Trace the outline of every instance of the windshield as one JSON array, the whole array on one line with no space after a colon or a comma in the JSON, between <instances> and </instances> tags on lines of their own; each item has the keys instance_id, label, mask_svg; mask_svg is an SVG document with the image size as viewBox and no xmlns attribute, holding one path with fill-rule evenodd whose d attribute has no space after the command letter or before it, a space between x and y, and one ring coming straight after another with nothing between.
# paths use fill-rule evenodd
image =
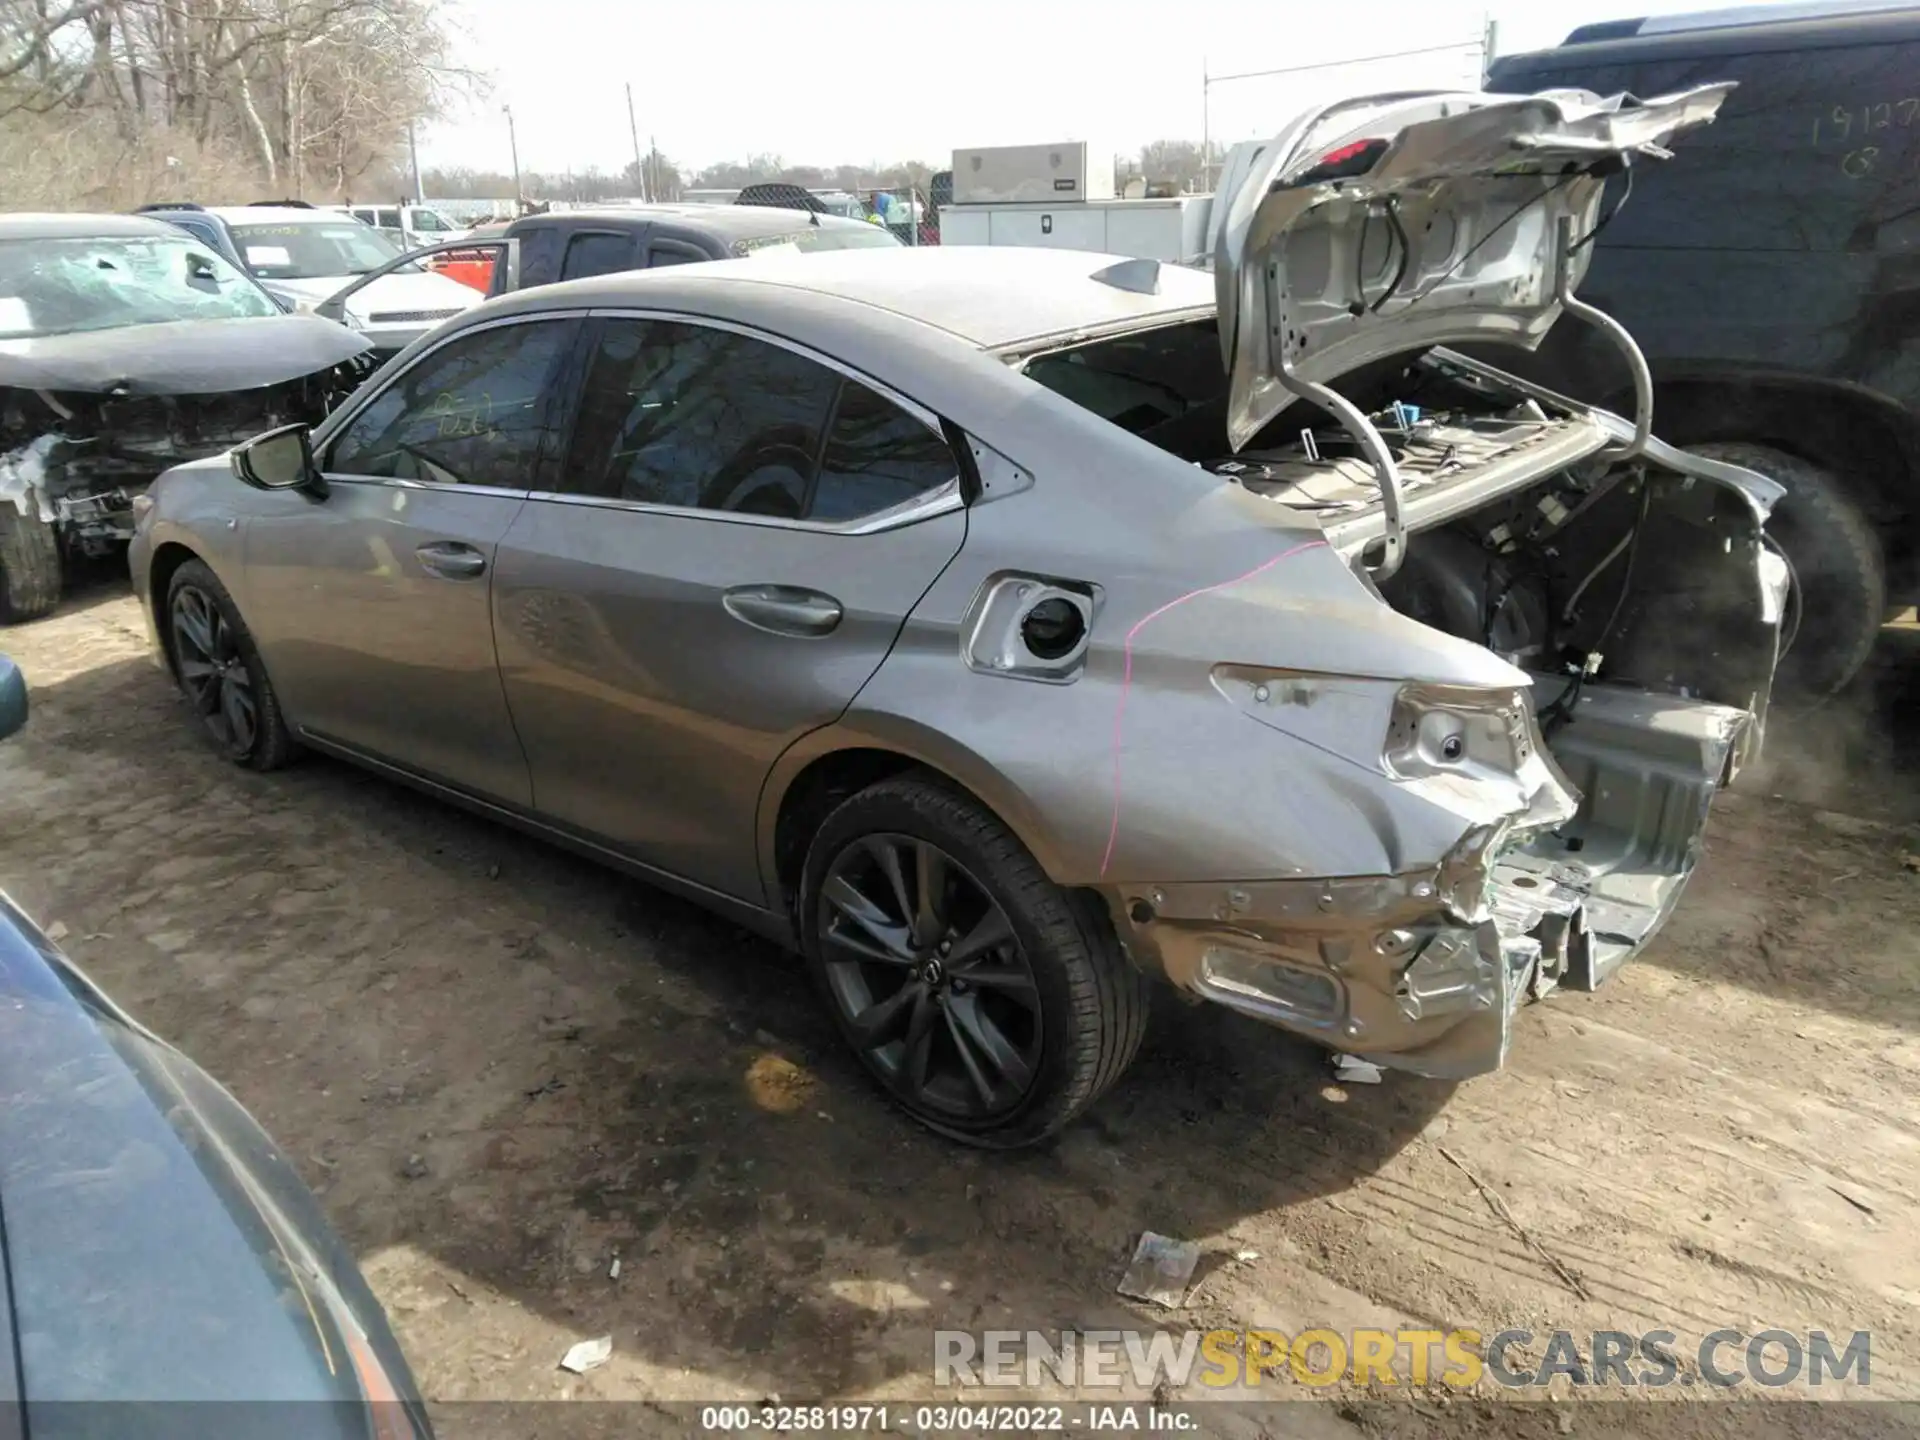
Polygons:
<instances>
[{"instance_id":1,"label":"windshield","mask_svg":"<svg viewBox=\"0 0 1920 1440\"><path fill-rule=\"evenodd\" d=\"M806 227L791 233L756 237L736 241L732 247L736 255L744 256L771 253L806 253L863 248L897 248L903 243L883 226L863 225L859 227Z\"/></svg>"},{"instance_id":2,"label":"windshield","mask_svg":"<svg viewBox=\"0 0 1920 1440\"><path fill-rule=\"evenodd\" d=\"M377 232L356 221L345 219L234 225L231 231L246 263L258 278L273 280L321 279L366 274L403 253Z\"/></svg>"},{"instance_id":3,"label":"windshield","mask_svg":"<svg viewBox=\"0 0 1920 1440\"><path fill-rule=\"evenodd\" d=\"M819 197L827 212L841 217L859 220L866 219L868 212L863 203L855 197L842 194L827 194Z\"/></svg>"},{"instance_id":4,"label":"windshield","mask_svg":"<svg viewBox=\"0 0 1920 1440\"><path fill-rule=\"evenodd\" d=\"M231 264L185 234L176 236L0 240L0 340L70 334L184 320L266 317L281 313L271 298Z\"/></svg>"},{"instance_id":5,"label":"windshield","mask_svg":"<svg viewBox=\"0 0 1920 1440\"><path fill-rule=\"evenodd\" d=\"M413 229L420 233L436 233L453 232L460 228L440 213L430 209L416 207L408 212Z\"/></svg>"}]
</instances>

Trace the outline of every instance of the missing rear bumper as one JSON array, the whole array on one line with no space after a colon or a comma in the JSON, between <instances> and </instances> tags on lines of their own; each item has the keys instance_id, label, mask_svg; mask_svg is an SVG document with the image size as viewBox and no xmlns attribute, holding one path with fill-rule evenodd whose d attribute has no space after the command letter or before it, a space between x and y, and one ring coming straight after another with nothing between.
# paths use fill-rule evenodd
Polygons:
<instances>
[{"instance_id":1,"label":"missing rear bumper","mask_svg":"<svg viewBox=\"0 0 1920 1440\"><path fill-rule=\"evenodd\" d=\"M1134 959L1192 995L1380 1064L1433 1078L1462 1079L1503 1066L1517 1008L1562 987L1593 990L1643 947L1669 915L1696 863L1708 806L1750 738L1749 712L1607 685L1588 685L1554 748L1582 799L1548 824L1520 831L1496 851L1479 853L1475 874L1462 874L1458 857L1429 871L1394 876L1115 888L1107 897L1121 937Z\"/></svg>"}]
</instances>

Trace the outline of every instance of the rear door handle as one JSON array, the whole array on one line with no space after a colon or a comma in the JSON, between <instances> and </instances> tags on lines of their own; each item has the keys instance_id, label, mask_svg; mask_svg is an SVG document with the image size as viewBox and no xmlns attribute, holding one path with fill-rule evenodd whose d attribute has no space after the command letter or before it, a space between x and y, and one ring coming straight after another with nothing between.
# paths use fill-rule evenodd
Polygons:
<instances>
[{"instance_id":1,"label":"rear door handle","mask_svg":"<svg viewBox=\"0 0 1920 1440\"><path fill-rule=\"evenodd\" d=\"M429 573L441 578L456 579L476 578L485 572L487 564L485 555L475 547L460 542L440 541L418 546L414 554Z\"/></svg>"},{"instance_id":2,"label":"rear door handle","mask_svg":"<svg viewBox=\"0 0 1920 1440\"><path fill-rule=\"evenodd\" d=\"M769 633L817 639L831 633L843 618L843 608L835 598L817 591L780 585L752 585L729 589L723 597L723 606L732 617L749 626Z\"/></svg>"}]
</instances>

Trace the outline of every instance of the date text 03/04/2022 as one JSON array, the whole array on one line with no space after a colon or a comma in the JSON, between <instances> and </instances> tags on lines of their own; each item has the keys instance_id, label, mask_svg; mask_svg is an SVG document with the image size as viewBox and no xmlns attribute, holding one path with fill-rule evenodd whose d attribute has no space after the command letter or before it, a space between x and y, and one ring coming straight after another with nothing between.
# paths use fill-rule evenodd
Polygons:
<instances>
[{"instance_id":1,"label":"date text 03/04/2022","mask_svg":"<svg viewBox=\"0 0 1920 1440\"><path fill-rule=\"evenodd\" d=\"M1184 1412L1145 1404L1073 1406L1047 1405L938 1404L914 1406L858 1405L743 1405L706 1405L700 1411L700 1428L706 1432L818 1433L841 1434L884 1431L910 1421L920 1434L968 1434L1067 1431L1191 1433L1199 1428L1198 1418Z\"/></svg>"}]
</instances>

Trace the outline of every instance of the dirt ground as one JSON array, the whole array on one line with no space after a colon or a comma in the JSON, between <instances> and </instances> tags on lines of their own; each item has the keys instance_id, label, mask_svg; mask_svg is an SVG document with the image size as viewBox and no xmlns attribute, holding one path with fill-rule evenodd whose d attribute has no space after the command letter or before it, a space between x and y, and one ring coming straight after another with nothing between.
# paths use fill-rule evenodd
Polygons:
<instances>
[{"instance_id":1,"label":"dirt ground","mask_svg":"<svg viewBox=\"0 0 1920 1440\"><path fill-rule=\"evenodd\" d=\"M1163 1004L1137 1067L1088 1119L1043 1153L980 1157L921 1133L888 1108L842 1052L796 967L745 933L587 863L327 760L260 777L219 762L146 654L137 607L104 583L42 622L0 632L33 686L33 720L0 750L0 881L115 997L231 1087L283 1144L368 1272L448 1436L499 1430L471 1400L927 1399L934 1329L1145 1326L1526 1328L1872 1332L1872 1395L1920 1399L1920 876L1903 858L1920 850L1920 631L1890 632L1880 667L1849 702L1775 726L1769 759L1719 807L1703 867L1664 937L1598 995L1563 995L1523 1013L1507 1071L1455 1087L1391 1076L1380 1086L1335 1087L1321 1052L1215 1010ZM1655 1434L1649 1402L1540 1408L1433 1392L1394 1406L1293 1406L1283 1428L1217 1410L1209 1427L1248 1434ZM1113 1289L1143 1229L1202 1242L1204 1279L1179 1315L1120 1299ZM1698 1400L1658 1411L1657 1433L1754 1436L1793 1407ZM621 1417L608 1434L682 1424L666 1410L543 1406L535 1433L561 1433L570 1413ZM556 1368L571 1342L608 1333L612 1362L582 1378ZM1847 1406L1848 1433L1901 1429L1885 1409Z\"/></svg>"}]
</instances>

